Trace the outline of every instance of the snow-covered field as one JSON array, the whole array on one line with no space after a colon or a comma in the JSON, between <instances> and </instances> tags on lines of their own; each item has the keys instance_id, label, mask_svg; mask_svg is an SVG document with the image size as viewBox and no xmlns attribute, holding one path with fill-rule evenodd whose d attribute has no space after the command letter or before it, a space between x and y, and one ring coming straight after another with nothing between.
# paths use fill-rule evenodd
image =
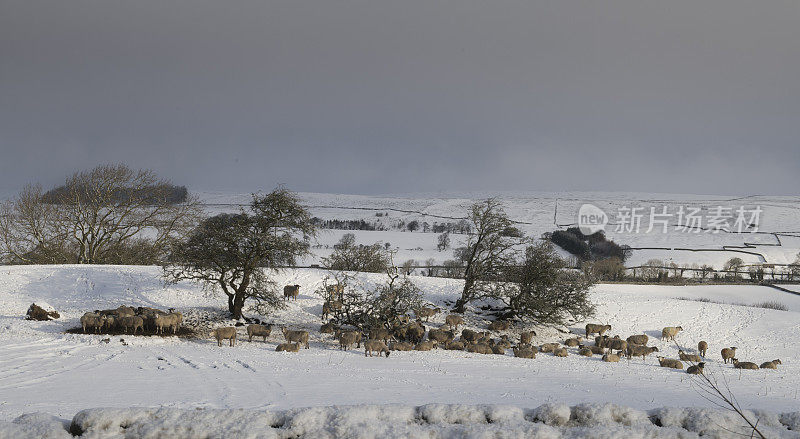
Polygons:
<instances>
[{"instance_id":1,"label":"snow-covered field","mask_svg":"<svg viewBox=\"0 0 800 439\"><path fill-rule=\"evenodd\" d=\"M730 257L741 257L746 264L763 263L786 264L795 262L800 252L800 201L798 197L756 196L732 197L672 194L564 192L419 194L375 196L305 193L299 194L314 216L324 219L359 220L380 224L391 229L386 231L353 231L361 244L388 243L397 250L396 259L398 263L411 259L421 263L429 259L439 262L452 258L452 251L439 252L436 248L437 235L433 233L399 231L390 227L401 222L454 223L467 216L469 206L477 200L492 196L501 200L507 213L528 236L539 237L544 233L575 224L581 206L588 203L597 206L608 215L610 223L605 228L608 238L636 249L627 262L627 266L637 266L653 258L680 265L707 264L719 270ZM697 208L698 226L707 228L718 207L730 210L723 221L731 231L736 232L737 209L744 208L749 222L751 209L761 208L758 218L758 233L711 233L697 229L683 229L677 226L690 223L684 216L682 221L678 213L682 206L687 211ZM247 204L252 197L248 194L201 192L199 196L210 214L233 211ZM314 250L315 258L306 262L314 263L331 252L330 248L347 230L325 230L318 241L323 247ZM621 220L620 208L640 208L641 219L638 233L618 229ZM669 221L665 234L658 223L649 231L651 207L656 214L665 212L669 215L653 218ZM451 237L454 248L462 241L463 237L453 233Z\"/></svg>"},{"instance_id":2,"label":"snow-covered field","mask_svg":"<svg viewBox=\"0 0 800 439\"><path fill-rule=\"evenodd\" d=\"M630 413L639 423L662 407L715 407L698 392L692 378L684 372L659 367L655 356L613 364L578 356L573 348L566 359L540 353L535 360L513 358L510 351L505 356L473 354L459 351L395 352L388 358L366 358L361 350L340 351L329 336L312 333L311 349L295 353L276 353L273 348L284 339L276 330L266 343L241 341L234 347L219 347L208 336L196 339L119 336L112 337L63 333L76 325L83 311L124 305L174 307L188 315L200 312L214 313L223 307L224 299L188 282L164 287L158 267L98 266L0 266L0 421L9 421L25 413L42 412L67 420L82 410L95 407L157 407L194 410L166 412L159 419L170 416L189 425L195 413L221 414L193 409L243 409L259 411L251 422L269 422L263 412L288 419L278 438L294 423L318 423L301 431L323 431L336 423L347 432L348 424L387 418L385 430L396 424L395 437L422 436L428 427L414 421L427 404L463 404L461 408L442 409L449 416L465 416L477 420L475 428L452 422L454 430L479 435L502 430L497 422L486 425L487 411L496 410L512 424L506 431L536 431L547 437L595 437L579 429L592 423L574 424L573 434L559 427L547 436L544 425L530 423L530 410L545 404L589 405L587 411L603 411L620 426L621 415L612 415L613 410ZM727 382L743 407L773 412L778 436L797 437L797 420L793 431L783 430L776 414L800 411L800 297L759 286L712 286L672 287L605 284L597 286L592 295L599 308L594 321L613 325L612 335L648 334L664 356L677 358L677 346L656 339L662 326L684 326L677 339L691 353L702 338L710 344L707 372ZM278 277L279 284L301 284L300 299L266 319L279 324L318 331L322 301L311 292L321 284L325 270L288 270ZM413 279L431 302L440 305L459 294L459 280L417 277ZM721 363L720 348L736 345L739 360L759 363L778 358L784 363L776 370L741 371ZM22 320L31 302L53 306L63 317L49 323ZM306 422L280 412L307 407L326 407L334 405L382 405L353 411L351 419L330 408L306 411ZM750 304L769 300L782 302L790 311L677 299L706 298L721 302ZM141 410L100 414L128 426L131 418L150 419L153 414ZM653 437L652 429L672 437L692 437L650 425L631 437ZM555 330L538 330L537 343L562 340L567 336ZM44 427L47 417L28 417L19 420L18 431L32 431L25 421ZM364 285L383 281L381 275L358 275ZM673 425L681 431L698 420L694 417ZM487 322L473 316L468 323L481 328ZM442 315L431 320L430 328L442 325ZM567 329L578 334L584 326L579 322ZM396 410L385 409L385 404L400 404Z\"/></svg>"}]
</instances>

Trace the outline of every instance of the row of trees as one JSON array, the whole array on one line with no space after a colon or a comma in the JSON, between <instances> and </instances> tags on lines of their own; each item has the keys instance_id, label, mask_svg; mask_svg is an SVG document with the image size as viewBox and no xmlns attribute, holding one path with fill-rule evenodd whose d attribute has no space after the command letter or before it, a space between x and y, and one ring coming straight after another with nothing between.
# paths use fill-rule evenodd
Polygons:
<instances>
[{"instance_id":1,"label":"row of trees","mask_svg":"<svg viewBox=\"0 0 800 439\"><path fill-rule=\"evenodd\" d=\"M198 200L148 170L135 171L123 165L111 165L73 174L62 186L44 193L39 186L28 186L15 198L2 205L0 213L0 241L6 263L139 263L163 265L164 277L170 282L193 280L226 295L229 312L239 319L249 299L262 314L284 305L273 274L307 255L320 225L292 192L280 187L265 195L254 195L248 208L203 219ZM449 232L467 233L466 244L453 250L454 258L442 271L464 279L464 285L453 311L462 312L477 301L491 300L502 305L505 316L533 319L543 323L558 323L569 317L580 318L592 312L587 293L592 281L581 272L568 269L549 243L535 243L516 228L495 198L473 204L466 220L444 227L437 243L442 252L450 247ZM358 245L353 234L346 234L322 264L333 272L386 272L390 280L357 302L364 315L384 317L388 309L407 309L417 305L422 296L407 276L411 267L395 268L389 249L379 244Z\"/></svg>"}]
</instances>

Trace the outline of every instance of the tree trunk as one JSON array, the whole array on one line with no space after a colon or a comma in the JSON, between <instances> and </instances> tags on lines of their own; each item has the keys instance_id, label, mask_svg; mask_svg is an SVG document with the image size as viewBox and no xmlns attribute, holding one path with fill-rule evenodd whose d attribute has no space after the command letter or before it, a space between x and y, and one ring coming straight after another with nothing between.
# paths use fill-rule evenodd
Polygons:
<instances>
[{"instance_id":1,"label":"tree trunk","mask_svg":"<svg viewBox=\"0 0 800 439\"><path fill-rule=\"evenodd\" d=\"M242 319L242 311L245 301L245 295L243 291L237 291L233 299L231 312L234 319Z\"/></svg>"},{"instance_id":2,"label":"tree trunk","mask_svg":"<svg viewBox=\"0 0 800 439\"><path fill-rule=\"evenodd\" d=\"M234 296L235 295L226 293L228 298L228 304L229 312L233 314L234 312Z\"/></svg>"}]
</instances>

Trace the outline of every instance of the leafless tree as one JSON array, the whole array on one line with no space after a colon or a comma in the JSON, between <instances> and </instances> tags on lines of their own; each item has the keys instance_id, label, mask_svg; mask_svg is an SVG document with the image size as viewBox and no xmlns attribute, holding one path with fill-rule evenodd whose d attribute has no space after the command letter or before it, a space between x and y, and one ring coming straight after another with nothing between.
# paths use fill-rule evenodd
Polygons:
<instances>
[{"instance_id":1,"label":"leafless tree","mask_svg":"<svg viewBox=\"0 0 800 439\"><path fill-rule=\"evenodd\" d=\"M162 254L171 240L184 236L196 224L201 212L197 199L190 196L182 202L176 202L172 199L174 188L167 180L159 178L150 170L134 170L122 164L99 166L89 171L78 172L67 178L65 184L55 190L43 193L40 186L27 186L18 196L4 205L0 222L0 236L6 254L13 262L30 263L55 263L59 262L92 263L106 263L111 260L118 260L129 243L135 242L140 247L146 241L151 248L150 254Z\"/></svg>"}]
</instances>

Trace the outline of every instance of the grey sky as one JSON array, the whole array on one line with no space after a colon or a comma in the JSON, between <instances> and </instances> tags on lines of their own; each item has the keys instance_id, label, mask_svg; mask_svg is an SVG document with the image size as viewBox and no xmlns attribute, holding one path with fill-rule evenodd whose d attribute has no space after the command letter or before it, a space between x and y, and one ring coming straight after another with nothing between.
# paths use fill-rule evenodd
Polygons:
<instances>
[{"instance_id":1,"label":"grey sky","mask_svg":"<svg viewBox=\"0 0 800 439\"><path fill-rule=\"evenodd\" d=\"M746 194L797 194L800 174L800 1L676 0L665 1L539 0L502 1L202 0L0 0L0 189L16 189L26 182L60 183L69 172L115 161L152 169L178 183L205 190L253 191L284 183L292 190L361 193L484 190L590 190Z\"/></svg>"}]
</instances>

